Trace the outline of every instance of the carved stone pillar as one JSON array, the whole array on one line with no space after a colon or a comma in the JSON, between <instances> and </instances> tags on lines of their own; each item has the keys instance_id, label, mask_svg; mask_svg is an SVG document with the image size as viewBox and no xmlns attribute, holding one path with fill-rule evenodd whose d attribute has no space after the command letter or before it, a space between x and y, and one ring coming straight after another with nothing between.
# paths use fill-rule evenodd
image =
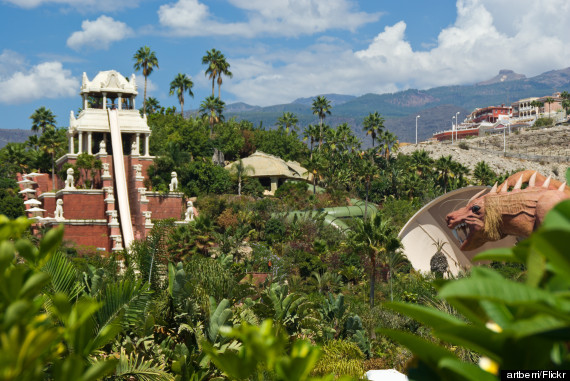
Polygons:
<instances>
[{"instance_id":1,"label":"carved stone pillar","mask_svg":"<svg viewBox=\"0 0 570 381\"><path fill-rule=\"evenodd\" d=\"M122 110L122 93L118 93L118 110Z\"/></svg>"},{"instance_id":2,"label":"carved stone pillar","mask_svg":"<svg viewBox=\"0 0 570 381\"><path fill-rule=\"evenodd\" d=\"M107 104L106 106L107 100L107 96L106 98L107 93L105 92L101 93L103 94L103 109L106 110L107 108Z\"/></svg>"},{"instance_id":3,"label":"carved stone pillar","mask_svg":"<svg viewBox=\"0 0 570 381\"><path fill-rule=\"evenodd\" d=\"M145 134L145 152L144 156L150 156L149 153L149 138L150 134Z\"/></svg>"},{"instance_id":4,"label":"carved stone pillar","mask_svg":"<svg viewBox=\"0 0 570 381\"><path fill-rule=\"evenodd\" d=\"M140 133L136 133L136 150L135 154L138 155L140 155Z\"/></svg>"},{"instance_id":5,"label":"carved stone pillar","mask_svg":"<svg viewBox=\"0 0 570 381\"><path fill-rule=\"evenodd\" d=\"M85 111L88 107L88 96L87 94L83 94L83 108Z\"/></svg>"},{"instance_id":6,"label":"carved stone pillar","mask_svg":"<svg viewBox=\"0 0 570 381\"><path fill-rule=\"evenodd\" d=\"M92 155L92 133L90 130L87 135L87 153L90 155Z\"/></svg>"},{"instance_id":7,"label":"carved stone pillar","mask_svg":"<svg viewBox=\"0 0 570 381\"><path fill-rule=\"evenodd\" d=\"M78 154L81 154L83 151L83 132L79 131L78 134Z\"/></svg>"},{"instance_id":8,"label":"carved stone pillar","mask_svg":"<svg viewBox=\"0 0 570 381\"><path fill-rule=\"evenodd\" d=\"M73 133L70 133L69 136L69 154L74 154L74 138Z\"/></svg>"}]
</instances>

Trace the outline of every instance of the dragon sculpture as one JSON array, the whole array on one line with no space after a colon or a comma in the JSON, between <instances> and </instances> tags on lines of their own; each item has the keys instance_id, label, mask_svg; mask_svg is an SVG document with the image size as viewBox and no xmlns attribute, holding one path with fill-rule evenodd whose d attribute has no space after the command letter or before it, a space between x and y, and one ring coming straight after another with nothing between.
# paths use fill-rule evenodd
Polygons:
<instances>
[{"instance_id":1,"label":"dragon sculpture","mask_svg":"<svg viewBox=\"0 0 570 381\"><path fill-rule=\"evenodd\" d=\"M547 212L559 202L570 197L570 189L566 184L542 175L534 171L527 170L519 172L511 176L498 187L496 183L488 193L483 195L487 190L483 190L471 198L465 207L450 213L445 217L448 227L461 244L460 249L464 251L475 250L487 242L496 241L510 235L522 237L527 237L541 224ZM522 185L528 183L528 187L522 190Z\"/></svg>"}]
</instances>

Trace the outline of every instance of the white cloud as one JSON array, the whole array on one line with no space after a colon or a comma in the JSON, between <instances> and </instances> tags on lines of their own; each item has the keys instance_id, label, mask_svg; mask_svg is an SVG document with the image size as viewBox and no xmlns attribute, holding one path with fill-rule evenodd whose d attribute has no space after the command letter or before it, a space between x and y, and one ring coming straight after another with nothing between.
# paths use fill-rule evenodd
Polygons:
<instances>
[{"instance_id":1,"label":"white cloud","mask_svg":"<svg viewBox=\"0 0 570 381\"><path fill-rule=\"evenodd\" d=\"M51 98L68 97L76 95L79 88L79 80L71 76L71 71L63 68L62 63L54 61L42 63L32 67L28 70L22 71L22 66L25 64L23 58L8 51L4 51L0 56L0 103L13 104L23 103L42 98ZM19 68L15 70L14 64Z\"/></svg>"},{"instance_id":2,"label":"white cloud","mask_svg":"<svg viewBox=\"0 0 570 381\"><path fill-rule=\"evenodd\" d=\"M352 2L348 0L330 0L326 1L312 0L227 0L235 7L245 12L248 22L220 22L210 12L208 7L197 0L179 0L175 3L163 5L159 8L158 14L161 25L170 28L174 34L186 36L234 35L251 38L262 35L283 36L293 36L308 35L332 29L340 29L353 31L362 25L378 20L381 15L354 11Z\"/></svg>"},{"instance_id":3,"label":"white cloud","mask_svg":"<svg viewBox=\"0 0 570 381\"><path fill-rule=\"evenodd\" d=\"M82 21L82 30L80 31L73 32L67 41L67 45L74 50L78 50L85 46L95 49L108 49L111 43L121 40L132 35L133 35L133 30L124 23L107 16L102 15L94 21L86 20Z\"/></svg>"},{"instance_id":4,"label":"white cloud","mask_svg":"<svg viewBox=\"0 0 570 381\"><path fill-rule=\"evenodd\" d=\"M235 79L224 82L226 89L240 101L261 105L289 102L298 97L332 92L358 95L370 92L379 93L390 92L411 88L425 89L430 87L465 83L473 83L493 77L501 69L510 69L528 76L533 76L548 70L566 68L570 63L570 23L563 21L570 12L570 2L563 0L553 0L538 2L523 0L515 9L506 6L507 0L458 0L457 5L457 17L455 23L440 32L436 45L427 50L414 50L406 38L406 23L402 21L384 28L364 50L356 51L348 47L325 39L302 51L281 51L240 58L229 57ZM500 13L502 9L512 13Z\"/></svg>"},{"instance_id":5,"label":"white cloud","mask_svg":"<svg viewBox=\"0 0 570 381\"><path fill-rule=\"evenodd\" d=\"M71 7L79 11L116 11L129 8L136 8L141 0L3 0L4 2L12 4L25 9L32 9L44 5L52 4Z\"/></svg>"},{"instance_id":6,"label":"white cloud","mask_svg":"<svg viewBox=\"0 0 570 381\"><path fill-rule=\"evenodd\" d=\"M139 93L138 98L139 98L141 103L144 95L145 78L141 75L136 75L135 79L137 87L138 95ZM157 90L158 86L153 82L149 79L147 79L147 97L148 97L152 96L152 92ZM142 102L141 105L142 107Z\"/></svg>"}]
</instances>

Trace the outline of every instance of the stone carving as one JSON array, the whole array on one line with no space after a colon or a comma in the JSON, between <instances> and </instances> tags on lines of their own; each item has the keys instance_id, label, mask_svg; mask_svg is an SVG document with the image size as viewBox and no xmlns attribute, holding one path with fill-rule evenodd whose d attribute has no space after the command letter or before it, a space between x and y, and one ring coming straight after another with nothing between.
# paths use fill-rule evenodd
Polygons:
<instances>
[{"instance_id":1,"label":"stone carving","mask_svg":"<svg viewBox=\"0 0 570 381\"><path fill-rule=\"evenodd\" d=\"M113 210L111 211L110 212L111 220L110 224L118 225L118 214L117 210Z\"/></svg>"},{"instance_id":2,"label":"stone carving","mask_svg":"<svg viewBox=\"0 0 570 381\"><path fill-rule=\"evenodd\" d=\"M138 188L138 190L140 194L140 202L147 202L148 200L146 196L146 188Z\"/></svg>"},{"instance_id":3,"label":"stone carving","mask_svg":"<svg viewBox=\"0 0 570 381\"><path fill-rule=\"evenodd\" d=\"M131 147L131 155L137 155L139 154L138 150L138 146L137 145L136 140L132 142Z\"/></svg>"},{"instance_id":4,"label":"stone carving","mask_svg":"<svg viewBox=\"0 0 570 381\"><path fill-rule=\"evenodd\" d=\"M570 198L570 189L566 184L529 170L513 174L498 188L496 183L487 195L481 196L485 190L477 194L469 201L465 207L448 214L446 218L448 227L460 242L460 249L466 251L474 250L490 241L496 241L510 235L521 237L527 237L541 224L547 212L560 201ZM523 183L528 183L527 189L521 189ZM514 186L513 191L507 192L510 186Z\"/></svg>"},{"instance_id":5,"label":"stone carving","mask_svg":"<svg viewBox=\"0 0 570 381\"><path fill-rule=\"evenodd\" d=\"M172 191L176 191L178 188L178 183L177 174L174 170L171 174L171 181L169 186L169 190Z\"/></svg>"},{"instance_id":6,"label":"stone carving","mask_svg":"<svg viewBox=\"0 0 570 381\"><path fill-rule=\"evenodd\" d=\"M104 138L99 144L99 154L107 154L106 148L106 144ZM108 164L107 165L108 167Z\"/></svg>"},{"instance_id":7,"label":"stone carving","mask_svg":"<svg viewBox=\"0 0 570 381\"><path fill-rule=\"evenodd\" d=\"M136 164L132 166L135 170L135 176L138 178L143 177L142 172L142 167L144 167L140 164Z\"/></svg>"},{"instance_id":8,"label":"stone carving","mask_svg":"<svg viewBox=\"0 0 570 381\"><path fill-rule=\"evenodd\" d=\"M115 236L114 239L115 243L114 250L121 250L123 249L122 244L122 237L120 236Z\"/></svg>"},{"instance_id":9,"label":"stone carving","mask_svg":"<svg viewBox=\"0 0 570 381\"><path fill-rule=\"evenodd\" d=\"M110 167L109 163L104 163L102 164L103 172L102 176L105 177L110 177L110 173L109 171Z\"/></svg>"},{"instance_id":10,"label":"stone carving","mask_svg":"<svg viewBox=\"0 0 570 381\"><path fill-rule=\"evenodd\" d=\"M74 184L74 172L73 168L69 168L67 171L67 177L65 181L65 188L63 189L75 189Z\"/></svg>"},{"instance_id":11,"label":"stone carving","mask_svg":"<svg viewBox=\"0 0 570 381\"><path fill-rule=\"evenodd\" d=\"M187 208L185 212L185 220L183 221L189 222L194 220L195 213L192 201L188 201L187 204Z\"/></svg>"},{"instance_id":12,"label":"stone carving","mask_svg":"<svg viewBox=\"0 0 570 381\"><path fill-rule=\"evenodd\" d=\"M111 186L105 188L105 200L114 200L113 187Z\"/></svg>"},{"instance_id":13,"label":"stone carving","mask_svg":"<svg viewBox=\"0 0 570 381\"><path fill-rule=\"evenodd\" d=\"M145 226L152 226L151 218L152 212L150 211L143 211L142 213L145 218Z\"/></svg>"},{"instance_id":14,"label":"stone carving","mask_svg":"<svg viewBox=\"0 0 570 381\"><path fill-rule=\"evenodd\" d=\"M63 215L63 201L62 199L58 199L56 208L54 212L54 217L56 220L57 221L61 221L65 219Z\"/></svg>"}]
</instances>

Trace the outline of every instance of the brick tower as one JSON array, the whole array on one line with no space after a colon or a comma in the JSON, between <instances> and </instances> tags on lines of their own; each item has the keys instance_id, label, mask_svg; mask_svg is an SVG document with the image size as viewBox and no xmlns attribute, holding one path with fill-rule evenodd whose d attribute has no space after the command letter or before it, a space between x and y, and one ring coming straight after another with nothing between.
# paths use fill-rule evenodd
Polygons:
<instances>
[{"instance_id":1,"label":"brick tower","mask_svg":"<svg viewBox=\"0 0 570 381\"><path fill-rule=\"evenodd\" d=\"M182 193L177 192L176 180L171 185L171 192L165 195L150 191L144 186L148 168L155 158L149 155L149 141L151 133L145 116L141 116L135 105L137 90L134 73L129 80L114 70L99 72L91 82L84 72L80 92L83 107L76 119L72 110L68 132L69 152L55 161L59 172L76 163L79 155L86 153L100 160L103 168L91 179L81 178L75 182L74 173L67 171L67 177L51 179L51 175L36 176L30 189L34 190L38 201L42 202L45 215L36 217L40 225L51 226L61 224L65 226L64 238L79 245L92 246L102 251L119 250L129 246L134 239L144 238L153 225L151 219L174 218L178 220L184 220L185 201ZM27 179L25 174L19 180Z\"/></svg>"}]
</instances>

